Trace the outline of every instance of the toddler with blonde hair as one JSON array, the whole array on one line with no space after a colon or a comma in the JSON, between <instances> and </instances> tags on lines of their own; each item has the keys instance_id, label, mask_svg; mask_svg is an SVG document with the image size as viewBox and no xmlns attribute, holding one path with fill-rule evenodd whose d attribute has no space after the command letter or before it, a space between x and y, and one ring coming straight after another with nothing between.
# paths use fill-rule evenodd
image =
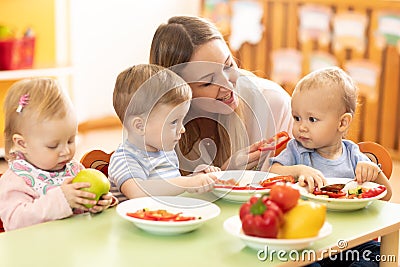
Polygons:
<instances>
[{"instance_id":1,"label":"toddler with blonde hair","mask_svg":"<svg viewBox=\"0 0 400 267\"><path fill-rule=\"evenodd\" d=\"M95 213L100 212L110 206L112 199L111 193L104 195L97 203L94 199L96 195L79 189L89 187L91 183L72 183L73 179L80 170L84 168L80 163L73 160L75 152L77 129L77 119L71 102L54 79L47 78L24 79L13 84L7 93L4 104L5 120L5 154L9 164L9 168L2 176L0 180L0 216L6 231L44 222L68 217L74 214L89 211ZM89 209L85 205L95 205Z\"/></svg>"}]
</instances>

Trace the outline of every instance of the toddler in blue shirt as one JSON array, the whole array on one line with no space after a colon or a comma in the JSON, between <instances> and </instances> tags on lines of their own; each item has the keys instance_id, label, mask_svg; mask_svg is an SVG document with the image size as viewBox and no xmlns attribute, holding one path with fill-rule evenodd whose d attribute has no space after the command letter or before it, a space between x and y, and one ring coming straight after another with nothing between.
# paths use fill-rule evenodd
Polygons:
<instances>
[{"instance_id":1,"label":"toddler in blue shirt","mask_svg":"<svg viewBox=\"0 0 400 267\"><path fill-rule=\"evenodd\" d=\"M322 187L326 182L325 177L348 178L354 178L360 183L371 181L384 185L387 189L387 193L383 200L389 200L392 194L391 186L387 178L377 165L369 160L359 149L357 144L344 138L349 128L354 115L357 103L357 88L349 75L338 67L330 67L315 71L307 75L300 80L293 91L291 104L294 121L292 131L294 139L290 140L286 148L277 157L271 158L268 163L272 164L270 171L283 175L291 175L297 178L300 186L307 186L311 192L317 187ZM311 267L332 266L379 266L379 262L372 260L380 257L380 243L376 241L370 241L352 248L362 256L364 251L368 252L371 260L360 259L359 261L347 260L345 256L341 255L336 258L345 260L335 260L328 258L312 264Z\"/></svg>"},{"instance_id":2,"label":"toddler in blue shirt","mask_svg":"<svg viewBox=\"0 0 400 267\"><path fill-rule=\"evenodd\" d=\"M325 177L348 178L355 178L359 184L370 181L386 186L387 193L383 200L390 200L392 191L389 181L378 165L370 161L368 157L360 151L357 144L344 138L349 128L356 110L357 100L357 88L349 75L338 67L330 67L312 72L301 79L293 91L291 104L294 121L292 131L294 139L290 140L286 149L276 157L270 159L271 172L284 175L291 175L297 178L300 186L307 186L311 192L317 187L322 187L326 182Z\"/></svg>"}]
</instances>

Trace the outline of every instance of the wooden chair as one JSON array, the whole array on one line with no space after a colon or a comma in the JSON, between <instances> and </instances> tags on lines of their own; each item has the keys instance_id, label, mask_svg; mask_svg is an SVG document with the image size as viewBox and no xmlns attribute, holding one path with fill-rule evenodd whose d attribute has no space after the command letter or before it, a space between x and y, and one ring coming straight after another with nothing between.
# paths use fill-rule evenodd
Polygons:
<instances>
[{"instance_id":1,"label":"wooden chair","mask_svg":"<svg viewBox=\"0 0 400 267\"><path fill-rule=\"evenodd\" d=\"M108 170L110 159L114 151L110 153L107 153L101 150L92 150L83 155L83 156L80 161L85 168L89 168L96 169L100 171L106 175L108 178ZM118 196L122 194L117 189L112 186L110 190L114 197L110 206L111 208L119 203Z\"/></svg>"},{"instance_id":2,"label":"wooden chair","mask_svg":"<svg viewBox=\"0 0 400 267\"><path fill-rule=\"evenodd\" d=\"M81 161L80 161L85 168L91 168L96 169L102 172L108 177L108 168L110 160L110 158L113 153L114 152L108 153L107 153L101 150L94 150L87 152L81 159Z\"/></svg>"},{"instance_id":3,"label":"wooden chair","mask_svg":"<svg viewBox=\"0 0 400 267\"><path fill-rule=\"evenodd\" d=\"M366 141L364 142L359 142L358 144L360 151L367 155L370 160L378 165L381 169L388 179L390 179L392 172L393 164L392 159L389 152L381 145L377 143L370 141ZM375 238L374 241L379 241L380 238Z\"/></svg>"},{"instance_id":4,"label":"wooden chair","mask_svg":"<svg viewBox=\"0 0 400 267\"><path fill-rule=\"evenodd\" d=\"M365 141L367 142L359 142L358 145L360 149L360 151L367 155L371 160L371 161L376 163L381 168L383 172L389 180L392 173L393 165L392 159L389 152L381 145L377 143L369 141Z\"/></svg>"}]
</instances>

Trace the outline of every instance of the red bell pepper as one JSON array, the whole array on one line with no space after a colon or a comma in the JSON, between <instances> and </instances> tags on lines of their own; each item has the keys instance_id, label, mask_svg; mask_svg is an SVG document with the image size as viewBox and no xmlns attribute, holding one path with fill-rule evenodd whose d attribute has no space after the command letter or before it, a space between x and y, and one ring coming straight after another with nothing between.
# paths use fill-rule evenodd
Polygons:
<instances>
[{"instance_id":1,"label":"red bell pepper","mask_svg":"<svg viewBox=\"0 0 400 267\"><path fill-rule=\"evenodd\" d=\"M386 190L386 187L382 185L377 186L379 187L369 189L361 194L361 198L369 198L374 197L379 195Z\"/></svg>"},{"instance_id":2,"label":"red bell pepper","mask_svg":"<svg viewBox=\"0 0 400 267\"><path fill-rule=\"evenodd\" d=\"M271 188L271 187L279 182L287 182L294 183L295 181L294 177L289 175L287 176L278 176L270 178L268 178L260 182L260 185L265 188Z\"/></svg>"},{"instance_id":3,"label":"red bell pepper","mask_svg":"<svg viewBox=\"0 0 400 267\"><path fill-rule=\"evenodd\" d=\"M134 218L153 221L186 221L198 219L196 217L192 216L183 216L181 212L177 213L172 213L165 210L154 210L142 209L135 212L128 212L126 215Z\"/></svg>"},{"instance_id":4,"label":"red bell pepper","mask_svg":"<svg viewBox=\"0 0 400 267\"><path fill-rule=\"evenodd\" d=\"M258 187L249 185L245 186L226 185L225 185L215 185L214 188L230 189L235 190L253 190L251 191L258 190L264 190L270 187Z\"/></svg>"},{"instance_id":5,"label":"red bell pepper","mask_svg":"<svg viewBox=\"0 0 400 267\"><path fill-rule=\"evenodd\" d=\"M267 238L276 238L280 227L283 222L283 215L282 211L277 204L272 201L265 195L261 196L257 196L250 197L249 201L242 205L239 212L240 218L242 222L242 228L243 232L247 235L260 237Z\"/></svg>"},{"instance_id":6,"label":"red bell pepper","mask_svg":"<svg viewBox=\"0 0 400 267\"><path fill-rule=\"evenodd\" d=\"M283 131L278 133L272 137L268 139L266 143L259 147L258 150L262 151L266 151L277 150L287 143L290 139L290 138L287 132L286 132Z\"/></svg>"},{"instance_id":7,"label":"red bell pepper","mask_svg":"<svg viewBox=\"0 0 400 267\"><path fill-rule=\"evenodd\" d=\"M313 192L314 195L326 195L330 198L338 198L345 197L347 195L346 193L342 191L334 192L322 190L319 190L317 187Z\"/></svg>"}]
</instances>

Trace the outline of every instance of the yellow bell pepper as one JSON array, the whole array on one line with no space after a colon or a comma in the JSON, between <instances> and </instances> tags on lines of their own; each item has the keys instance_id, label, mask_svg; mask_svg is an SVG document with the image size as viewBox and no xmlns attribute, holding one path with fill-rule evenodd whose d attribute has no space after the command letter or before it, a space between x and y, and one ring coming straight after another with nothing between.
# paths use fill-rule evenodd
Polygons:
<instances>
[{"instance_id":1,"label":"yellow bell pepper","mask_svg":"<svg viewBox=\"0 0 400 267\"><path fill-rule=\"evenodd\" d=\"M284 214L284 222L279 231L278 238L289 239L304 238L313 237L317 236L325 221L326 215L326 207L324 204L320 204L308 201L299 200L297 205Z\"/></svg>"}]
</instances>

